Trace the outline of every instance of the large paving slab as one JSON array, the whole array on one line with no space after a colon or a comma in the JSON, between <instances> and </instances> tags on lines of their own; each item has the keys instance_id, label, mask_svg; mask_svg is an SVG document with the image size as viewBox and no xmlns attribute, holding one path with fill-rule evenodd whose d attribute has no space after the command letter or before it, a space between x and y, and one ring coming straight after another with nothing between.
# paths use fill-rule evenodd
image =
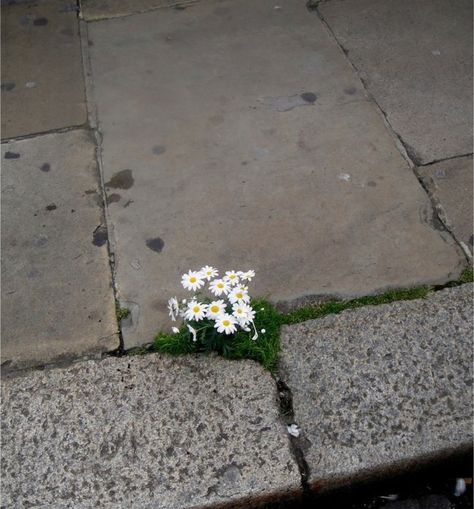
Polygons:
<instances>
[{"instance_id":1,"label":"large paving slab","mask_svg":"<svg viewBox=\"0 0 474 509\"><path fill-rule=\"evenodd\" d=\"M125 16L142 12L146 12L155 9L170 7L176 7L180 9L185 8L198 0L81 0L81 17L87 21L96 21L102 19Z\"/></svg>"},{"instance_id":2,"label":"large paving slab","mask_svg":"<svg viewBox=\"0 0 474 509\"><path fill-rule=\"evenodd\" d=\"M1 119L2 138L8 138L84 124L87 118L82 62L75 1L69 0L43 0L39 2L2 2L1 37L2 76L1 95L2 114Z\"/></svg>"},{"instance_id":3,"label":"large paving slab","mask_svg":"<svg viewBox=\"0 0 474 509\"><path fill-rule=\"evenodd\" d=\"M216 357L185 357L176 359L151 355L83 362L69 368L36 372L2 383L2 505L6 507L154 508L179 509L209 506L249 498L261 500L298 494L300 483L298 469L290 454L286 429L279 420L276 386L270 375L252 361L232 362Z\"/></svg>"},{"instance_id":4,"label":"large paving slab","mask_svg":"<svg viewBox=\"0 0 474 509\"><path fill-rule=\"evenodd\" d=\"M471 0L417 0L333 0L320 3L318 9L358 70L363 80L387 116L388 121L403 140L412 159L418 164L472 152L472 94L473 82L472 59L473 37Z\"/></svg>"},{"instance_id":5,"label":"large paving slab","mask_svg":"<svg viewBox=\"0 0 474 509\"><path fill-rule=\"evenodd\" d=\"M440 162L418 168L417 171L431 195L441 216L458 240L464 244L472 253L474 241L473 234L473 156L466 156Z\"/></svg>"},{"instance_id":6,"label":"large paving slab","mask_svg":"<svg viewBox=\"0 0 474 509\"><path fill-rule=\"evenodd\" d=\"M422 300L403 301L387 305L366 307L287 327L282 332L281 374L292 391L295 419L301 427L306 447L305 456L310 468L310 483L323 489L377 474L395 473L432 458L446 458L451 454L472 450L472 386L473 284L439 291Z\"/></svg>"},{"instance_id":7,"label":"large paving slab","mask_svg":"<svg viewBox=\"0 0 474 509\"><path fill-rule=\"evenodd\" d=\"M231 0L202 2L186 10L165 10L88 24L94 93L98 108L99 128L103 135L102 154L105 186L108 193L112 244L115 254L119 298L133 311L132 324L123 329L126 348L150 341L157 330L170 325L166 310L167 299L178 292L181 273L208 263L224 269L252 267L258 274L253 294L269 295L274 301L287 301L311 295L329 294L348 295L366 294L390 286L407 286L424 282L441 282L459 274L463 256L448 237L444 236L431 225L432 210L428 198L398 150L393 139L340 49L316 16L308 12L303 2L284 0L275 10L275 1Z\"/></svg>"},{"instance_id":8,"label":"large paving slab","mask_svg":"<svg viewBox=\"0 0 474 509\"><path fill-rule=\"evenodd\" d=\"M106 240L97 228L103 223L103 209L98 194L98 176L93 139L86 131L79 130L65 133L46 135L30 139L2 144L2 198L1 207L2 245L2 289L1 360L13 366L41 363L60 358L99 353L117 348L119 344Z\"/></svg>"}]
</instances>

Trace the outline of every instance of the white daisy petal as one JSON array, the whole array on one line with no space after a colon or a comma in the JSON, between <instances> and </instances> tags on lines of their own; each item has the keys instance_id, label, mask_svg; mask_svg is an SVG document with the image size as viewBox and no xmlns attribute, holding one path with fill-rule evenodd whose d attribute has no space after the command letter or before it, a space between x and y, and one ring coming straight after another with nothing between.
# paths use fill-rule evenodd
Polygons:
<instances>
[{"instance_id":1,"label":"white daisy petal","mask_svg":"<svg viewBox=\"0 0 474 509\"><path fill-rule=\"evenodd\" d=\"M213 278L218 276L218 270L213 267L206 265L208 266L203 267L200 272L203 274L203 275L208 281Z\"/></svg>"},{"instance_id":2,"label":"white daisy petal","mask_svg":"<svg viewBox=\"0 0 474 509\"><path fill-rule=\"evenodd\" d=\"M200 289L204 284L204 278L202 273L198 271L190 271L182 276L182 284L184 288L191 291L195 291Z\"/></svg>"},{"instance_id":3,"label":"white daisy petal","mask_svg":"<svg viewBox=\"0 0 474 509\"><path fill-rule=\"evenodd\" d=\"M249 270L245 272L240 272L240 276L242 280L247 281L251 281L255 275L255 271L253 270Z\"/></svg>"},{"instance_id":4,"label":"white daisy petal","mask_svg":"<svg viewBox=\"0 0 474 509\"><path fill-rule=\"evenodd\" d=\"M184 316L186 320L192 320L199 321L205 318L208 305L200 303L195 300L190 301L188 304L188 306L185 312Z\"/></svg>"},{"instance_id":5,"label":"white daisy petal","mask_svg":"<svg viewBox=\"0 0 474 509\"><path fill-rule=\"evenodd\" d=\"M187 323L187 327L189 331L192 335L192 339L194 343L195 342L197 341L197 335L196 337L197 332L193 327L188 324Z\"/></svg>"},{"instance_id":6,"label":"white daisy petal","mask_svg":"<svg viewBox=\"0 0 474 509\"><path fill-rule=\"evenodd\" d=\"M224 278L223 277L224 280L229 282L229 284L234 285L238 284L239 282L239 275L236 271L230 270L232 271L226 271Z\"/></svg>"},{"instance_id":7,"label":"white daisy petal","mask_svg":"<svg viewBox=\"0 0 474 509\"><path fill-rule=\"evenodd\" d=\"M213 319L217 319L220 315L225 313L226 309L226 305L224 301L222 300L216 300L218 301L213 301L208 305L207 312L207 317Z\"/></svg>"},{"instance_id":8,"label":"white daisy petal","mask_svg":"<svg viewBox=\"0 0 474 509\"><path fill-rule=\"evenodd\" d=\"M178 330L180 329L176 327L172 327L172 332L175 333L175 334L181 332Z\"/></svg>"},{"instance_id":9,"label":"white daisy petal","mask_svg":"<svg viewBox=\"0 0 474 509\"><path fill-rule=\"evenodd\" d=\"M229 299L232 303L241 302L248 302L250 299L247 290L242 289L241 287L233 288L229 295Z\"/></svg>"},{"instance_id":10,"label":"white daisy petal","mask_svg":"<svg viewBox=\"0 0 474 509\"><path fill-rule=\"evenodd\" d=\"M236 320L234 316L227 314L221 314L216 320L214 327L217 328L218 332L227 334L231 334L236 332Z\"/></svg>"},{"instance_id":11,"label":"white daisy petal","mask_svg":"<svg viewBox=\"0 0 474 509\"><path fill-rule=\"evenodd\" d=\"M226 281L222 279L215 279L210 283L209 288L212 293L217 296L219 296L223 294L226 295L229 293L230 289L230 284Z\"/></svg>"}]
</instances>

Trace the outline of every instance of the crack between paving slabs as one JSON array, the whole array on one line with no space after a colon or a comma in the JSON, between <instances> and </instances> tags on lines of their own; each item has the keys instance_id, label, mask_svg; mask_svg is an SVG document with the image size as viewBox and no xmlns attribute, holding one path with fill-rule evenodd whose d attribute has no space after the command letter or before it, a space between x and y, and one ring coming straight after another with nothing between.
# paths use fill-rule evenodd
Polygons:
<instances>
[{"instance_id":1,"label":"crack between paving slabs","mask_svg":"<svg viewBox=\"0 0 474 509\"><path fill-rule=\"evenodd\" d=\"M415 152L413 148L408 145L397 131L393 127L388 118L387 114L377 101L369 89L358 68L348 56L348 52L339 40L318 8L320 3L330 1L328 0L308 0L306 5L309 12L316 14L328 33L333 39L344 55L347 61L354 71L362 84L365 92L370 100L375 106L382 118L387 128L394 138L396 144L402 155L412 170L420 185L427 195L430 201L433 212L433 216L448 234L461 251L468 263L472 263L472 256L467 246L460 240L458 240L449 224L444 208L438 203L431 193L429 188L423 180L417 171L417 166L426 166L441 161L453 159L459 157L467 156L472 154L463 154L428 162L423 164Z\"/></svg>"},{"instance_id":2,"label":"crack between paving slabs","mask_svg":"<svg viewBox=\"0 0 474 509\"><path fill-rule=\"evenodd\" d=\"M103 227L105 233L111 278L115 307L120 306L115 275L115 243L113 240L113 228L108 214L107 199L105 188L102 155L102 134L99 129L98 114L93 92L92 69L88 45L89 40L87 23L80 20L80 0L77 0L77 12L82 63L84 79L85 96L89 129L93 134L95 149L95 157L97 168L97 174L103 210L103 222L96 229ZM104 355L121 356L124 354L124 342L121 322L117 319L117 324L119 341L119 345L117 349L107 353Z\"/></svg>"},{"instance_id":3,"label":"crack between paving slabs","mask_svg":"<svg viewBox=\"0 0 474 509\"><path fill-rule=\"evenodd\" d=\"M303 493L303 501L308 499L311 495L311 490L309 484L310 468L305 458L304 449L304 438L300 435L296 437L288 433L291 454L296 462L299 470L301 481L301 486ZM279 402L280 418L287 427L295 423L295 417L293 405L293 399L291 390L285 382L278 376L274 378L276 385L279 398Z\"/></svg>"}]
</instances>

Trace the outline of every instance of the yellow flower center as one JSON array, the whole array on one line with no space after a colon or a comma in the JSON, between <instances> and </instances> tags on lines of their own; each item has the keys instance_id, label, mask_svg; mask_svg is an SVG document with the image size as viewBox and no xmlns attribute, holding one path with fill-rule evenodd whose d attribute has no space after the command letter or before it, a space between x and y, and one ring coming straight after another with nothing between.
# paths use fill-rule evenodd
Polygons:
<instances>
[{"instance_id":1,"label":"yellow flower center","mask_svg":"<svg viewBox=\"0 0 474 509\"><path fill-rule=\"evenodd\" d=\"M220 306L214 305L210 307L211 311L211 312L216 313L218 312L220 308L218 307Z\"/></svg>"},{"instance_id":2,"label":"yellow flower center","mask_svg":"<svg viewBox=\"0 0 474 509\"><path fill-rule=\"evenodd\" d=\"M192 275L189 279L190 283L195 283L197 280L197 278L193 276Z\"/></svg>"},{"instance_id":3,"label":"yellow flower center","mask_svg":"<svg viewBox=\"0 0 474 509\"><path fill-rule=\"evenodd\" d=\"M230 325L230 321L226 319L227 320L223 320L222 324L226 327Z\"/></svg>"},{"instance_id":4,"label":"yellow flower center","mask_svg":"<svg viewBox=\"0 0 474 509\"><path fill-rule=\"evenodd\" d=\"M193 312L196 313L198 313L200 311L200 307L198 306L194 306L193 308Z\"/></svg>"},{"instance_id":5,"label":"yellow flower center","mask_svg":"<svg viewBox=\"0 0 474 509\"><path fill-rule=\"evenodd\" d=\"M240 292L238 293L236 293L236 295L237 299L241 299L243 298L243 294Z\"/></svg>"},{"instance_id":6,"label":"yellow flower center","mask_svg":"<svg viewBox=\"0 0 474 509\"><path fill-rule=\"evenodd\" d=\"M217 286L219 288L224 288L224 284L222 283L218 283Z\"/></svg>"},{"instance_id":7,"label":"yellow flower center","mask_svg":"<svg viewBox=\"0 0 474 509\"><path fill-rule=\"evenodd\" d=\"M235 279L236 276L234 274L230 274L232 275L229 275L229 279Z\"/></svg>"}]
</instances>

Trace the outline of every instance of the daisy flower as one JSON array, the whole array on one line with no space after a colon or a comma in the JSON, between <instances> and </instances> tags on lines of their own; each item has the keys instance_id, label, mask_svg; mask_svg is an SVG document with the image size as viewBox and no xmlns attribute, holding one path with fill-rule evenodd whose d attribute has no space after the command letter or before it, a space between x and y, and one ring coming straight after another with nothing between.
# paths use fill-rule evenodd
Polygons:
<instances>
[{"instance_id":1,"label":"daisy flower","mask_svg":"<svg viewBox=\"0 0 474 509\"><path fill-rule=\"evenodd\" d=\"M207 311L207 305L198 302L193 300L188 303L188 307L184 315L187 320L193 320L198 321L202 320L205 316Z\"/></svg>"},{"instance_id":2,"label":"daisy flower","mask_svg":"<svg viewBox=\"0 0 474 509\"><path fill-rule=\"evenodd\" d=\"M192 338L193 342L197 341L197 332L193 327L188 324L187 323L187 327L189 331L192 335Z\"/></svg>"},{"instance_id":3,"label":"daisy flower","mask_svg":"<svg viewBox=\"0 0 474 509\"><path fill-rule=\"evenodd\" d=\"M222 314L217 318L214 326L218 331L220 333L225 332L226 334L230 334L236 332L236 319L234 316L227 314Z\"/></svg>"},{"instance_id":4,"label":"daisy flower","mask_svg":"<svg viewBox=\"0 0 474 509\"><path fill-rule=\"evenodd\" d=\"M176 316L180 315L179 314L179 307L177 299L174 297L169 299L168 304L169 315L173 321L176 321Z\"/></svg>"},{"instance_id":5,"label":"daisy flower","mask_svg":"<svg viewBox=\"0 0 474 509\"><path fill-rule=\"evenodd\" d=\"M216 279L218 280L213 280L210 284L209 288L212 293L217 296L220 296L223 292L225 296L230 290L230 284L226 281L222 279Z\"/></svg>"},{"instance_id":6,"label":"daisy flower","mask_svg":"<svg viewBox=\"0 0 474 509\"><path fill-rule=\"evenodd\" d=\"M229 297L228 297L231 303L235 303L240 301L245 302L249 302L250 298L247 291L241 288L235 288L230 292Z\"/></svg>"},{"instance_id":7,"label":"daisy flower","mask_svg":"<svg viewBox=\"0 0 474 509\"><path fill-rule=\"evenodd\" d=\"M226 271L224 278L224 280L229 282L232 285L234 285L238 283L239 281L239 274L235 271L231 270L233 271Z\"/></svg>"},{"instance_id":8,"label":"daisy flower","mask_svg":"<svg viewBox=\"0 0 474 509\"><path fill-rule=\"evenodd\" d=\"M189 270L188 274L184 274L182 277L182 284L185 289L195 291L201 288L204 284L204 277L202 273L198 271L193 271Z\"/></svg>"},{"instance_id":9,"label":"daisy flower","mask_svg":"<svg viewBox=\"0 0 474 509\"><path fill-rule=\"evenodd\" d=\"M240 326L244 327L254 320L255 316L255 311L248 305L243 302L238 302L233 305L233 315L238 319Z\"/></svg>"},{"instance_id":10,"label":"daisy flower","mask_svg":"<svg viewBox=\"0 0 474 509\"><path fill-rule=\"evenodd\" d=\"M210 266L205 266L200 271L205 278L209 281L211 278L219 276L218 275L218 270Z\"/></svg>"},{"instance_id":11,"label":"daisy flower","mask_svg":"<svg viewBox=\"0 0 474 509\"><path fill-rule=\"evenodd\" d=\"M208 306L207 313L207 317L213 319L214 319L218 318L221 314L225 313L226 306L223 300L212 301Z\"/></svg>"},{"instance_id":12,"label":"daisy flower","mask_svg":"<svg viewBox=\"0 0 474 509\"><path fill-rule=\"evenodd\" d=\"M240 278L245 281L251 281L254 276L255 278L255 271L253 270L247 270L249 271L239 273Z\"/></svg>"}]
</instances>

